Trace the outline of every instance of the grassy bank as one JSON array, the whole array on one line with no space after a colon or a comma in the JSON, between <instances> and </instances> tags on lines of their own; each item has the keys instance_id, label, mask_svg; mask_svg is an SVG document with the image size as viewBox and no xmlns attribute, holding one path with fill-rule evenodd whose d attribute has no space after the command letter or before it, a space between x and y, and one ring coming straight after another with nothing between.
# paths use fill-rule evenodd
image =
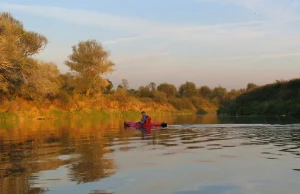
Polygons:
<instances>
[{"instance_id":1,"label":"grassy bank","mask_svg":"<svg viewBox=\"0 0 300 194\"><path fill-rule=\"evenodd\" d=\"M102 118L108 115L138 114L143 110L152 114L201 114L214 113L216 110L216 106L208 101L205 101L205 103L193 105L190 99L177 99L176 103L162 102L157 102L149 98L138 98L130 96L127 96L127 98L117 99L112 98L110 95L105 95L94 98L87 98L80 95L76 95L69 97L67 102L64 102L59 99L49 100L46 99L40 102L27 100L23 98L15 98L11 100L3 99L0 105L0 111L3 115L1 120L15 120L17 117L21 119L54 119L72 117L72 118L93 117L98 117L100 114Z\"/></svg>"}]
</instances>

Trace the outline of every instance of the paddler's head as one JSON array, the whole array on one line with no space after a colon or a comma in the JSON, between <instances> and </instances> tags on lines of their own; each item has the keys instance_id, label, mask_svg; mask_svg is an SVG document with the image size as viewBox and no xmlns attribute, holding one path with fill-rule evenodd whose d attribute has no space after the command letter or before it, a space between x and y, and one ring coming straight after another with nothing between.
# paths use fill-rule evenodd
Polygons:
<instances>
[{"instance_id":1,"label":"paddler's head","mask_svg":"<svg viewBox=\"0 0 300 194\"><path fill-rule=\"evenodd\" d=\"M147 113L144 111L142 111L141 114L144 115Z\"/></svg>"}]
</instances>

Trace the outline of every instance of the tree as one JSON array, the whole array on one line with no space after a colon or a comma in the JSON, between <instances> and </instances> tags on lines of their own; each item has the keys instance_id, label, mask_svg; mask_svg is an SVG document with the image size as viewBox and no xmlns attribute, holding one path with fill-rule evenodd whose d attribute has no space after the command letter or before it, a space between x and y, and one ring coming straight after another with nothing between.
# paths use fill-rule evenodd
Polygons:
<instances>
[{"instance_id":1,"label":"tree","mask_svg":"<svg viewBox=\"0 0 300 194\"><path fill-rule=\"evenodd\" d=\"M156 91L156 84L153 82L151 82L148 86L149 89L152 93Z\"/></svg>"},{"instance_id":2,"label":"tree","mask_svg":"<svg viewBox=\"0 0 300 194\"><path fill-rule=\"evenodd\" d=\"M210 98L212 94L212 90L207 86L201 86L199 89L199 93L202 97L206 98Z\"/></svg>"},{"instance_id":3,"label":"tree","mask_svg":"<svg viewBox=\"0 0 300 194\"><path fill-rule=\"evenodd\" d=\"M177 88L174 85L166 83L161 83L163 84L158 85L157 90L161 92L165 93L168 98L170 97L174 97L175 96L177 92Z\"/></svg>"},{"instance_id":4,"label":"tree","mask_svg":"<svg viewBox=\"0 0 300 194\"><path fill-rule=\"evenodd\" d=\"M81 41L76 45L72 47L73 53L69 56L69 60L65 61L65 63L71 70L77 72L78 76L81 86L81 92L85 92L85 96L89 96L91 91L99 92L105 89L108 84L107 80L103 79L101 76L105 74L113 71L112 67L115 65L109 58L109 53L95 40L89 40L87 41Z\"/></svg>"},{"instance_id":5,"label":"tree","mask_svg":"<svg viewBox=\"0 0 300 194\"><path fill-rule=\"evenodd\" d=\"M65 73L67 74L61 74L59 79L62 84L62 89L68 93L70 94L75 90L76 82L76 76L73 74L69 72Z\"/></svg>"},{"instance_id":6,"label":"tree","mask_svg":"<svg viewBox=\"0 0 300 194\"><path fill-rule=\"evenodd\" d=\"M166 103L168 99L167 98L166 94L163 92L157 91L153 93L153 100L159 103Z\"/></svg>"},{"instance_id":7,"label":"tree","mask_svg":"<svg viewBox=\"0 0 300 194\"><path fill-rule=\"evenodd\" d=\"M253 83L248 83L247 86L247 90L251 90L252 89L257 88L257 85Z\"/></svg>"},{"instance_id":8,"label":"tree","mask_svg":"<svg viewBox=\"0 0 300 194\"><path fill-rule=\"evenodd\" d=\"M60 73L56 65L52 63L38 62L31 62L31 64L34 64L30 72L26 73L24 76L26 79L28 83L21 86L21 93L23 96L32 100L41 100L46 97L54 97L58 94L59 90L61 87L61 83L59 80Z\"/></svg>"},{"instance_id":9,"label":"tree","mask_svg":"<svg viewBox=\"0 0 300 194\"><path fill-rule=\"evenodd\" d=\"M128 98L128 94L126 90L123 88L117 88L117 90L115 91L113 95L116 100L120 102L127 102Z\"/></svg>"},{"instance_id":10,"label":"tree","mask_svg":"<svg viewBox=\"0 0 300 194\"><path fill-rule=\"evenodd\" d=\"M198 92L196 88L196 86L193 82L189 82L187 81L186 83L181 85L179 88L179 93L181 97L188 97L197 96Z\"/></svg>"},{"instance_id":11,"label":"tree","mask_svg":"<svg viewBox=\"0 0 300 194\"><path fill-rule=\"evenodd\" d=\"M105 93L104 91L105 94L110 94L112 91L113 87L114 87L112 82L108 79L107 80L108 84L105 89Z\"/></svg>"},{"instance_id":12,"label":"tree","mask_svg":"<svg viewBox=\"0 0 300 194\"><path fill-rule=\"evenodd\" d=\"M153 98L153 94L150 90L149 87L142 86L140 87L139 88L137 94L138 97L145 98Z\"/></svg>"},{"instance_id":13,"label":"tree","mask_svg":"<svg viewBox=\"0 0 300 194\"><path fill-rule=\"evenodd\" d=\"M19 90L19 88L22 84L27 83L27 81L24 76L25 73L29 73L32 69L33 64L29 63L34 60L28 60L29 57L40 52L47 44L47 38L37 33L25 30L21 22L13 18L11 14L4 12L0 13L0 78L0 91L14 93Z\"/></svg>"},{"instance_id":14,"label":"tree","mask_svg":"<svg viewBox=\"0 0 300 194\"><path fill-rule=\"evenodd\" d=\"M232 89L229 93L228 91L228 96L229 100L232 100L239 96L241 94L238 90Z\"/></svg>"},{"instance_id":15,"label":"tree","mask_svg":"<svg viewBox=\"0 0 300 194\"><path fill-rule=\"evenodd\" d=\"M128 80L124 79L122 79L122 84L121 82L122 89L123 87L126 91L127 90L129 89L129 85Z\"/></svg>"},{"instance_id":16,"label":"tree","mask_svg":"<svg viewBox=\"0 0 300 194\"><path fill-rule=\"evenodd\" d=\"M213 98L217 98L219 102L225 100L226 100L227 96L227 89L220 86L216 87L215 87L213 91Z\"/></svg>"}]
</instances>

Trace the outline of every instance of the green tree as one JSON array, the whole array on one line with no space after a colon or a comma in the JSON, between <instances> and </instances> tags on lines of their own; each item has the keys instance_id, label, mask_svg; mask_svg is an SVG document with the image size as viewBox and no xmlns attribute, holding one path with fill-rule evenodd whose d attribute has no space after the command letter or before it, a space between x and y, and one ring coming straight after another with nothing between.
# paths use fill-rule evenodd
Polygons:
<instances>
[{"instance_id":1,"label":"green tree","mask_svg":"<svg viewBox=\"0 0 300 194\"><path fill-rule=\"evenodd\" d=\"M174 97L175 96L177 92L177 88L174 85L166 83L161 83L163 84L158 85L157 90L161 92L165 93L168 98L170 97Z\"/></svg>"},{"instance_id":2,"label":"green tree","mask_svg":"<svg viewBox=\"0 0 300 194\"><path fill-rule=\"evenodd\" d=\"M258 87L256 84L252 83L248 83L247 86L247 90L250 90Z\"/></svg>"},{"instance_id":3,"label":"green tree","mask_svg":"<svg viewBox=\"0 0 300 194\"><path fill-rule=\"evenodd\" d=\"M232 89L229 93L228 91L228 96L229 100L232 100L239 96L241 94L238 90Z\"/></svg>"},{"instance_id":4,"label":"green tree","mask_svg":"<svg viewBox=\"0 0 300 194\"><path fill-rule=\"evenodd\" d=\"M150 90L149 87L142 86L140 87L139 88L137 94L138 97L143 98L153 98L153 94Z\"/></svg>"},{"instance_id":5,"label":"green tree","mask_svg":"<svg viewBox=\"0 0 300 194\"><path fill-rule=\"evenodd\" d=\"M113 68L114 64L109 58L109 53L95 40L89 40L87 41L81 41L76 45L72 47L73 53L69 56L69 60L65 61L65 63L70 69L78 74L78 80L80 84L80 92L85 92L85 96L89 96L91 91L96 92L100 92L105 89L108 84L107 80L103 79L101 76L105 74L113 71L112 66Z\"/></svg>"},{"instance_id":6,"label":"green tree","mask_svg":"<svg viewBox=\"0 0 300 194\"><path fill-rule=\"evenodd\" d=\"M193 82L189 82L187 81L186 83L181 85L179 88L179 95L182 97L188 97L197 96L198 92L196 88L196 86Z\"/></svg>"},{"instance_id":7,"label":"green tree","mask_svg":"<svg viewBox=\"0 0 300 194\"><path fill-rule=\"evenodd\" d=\"M226 100L227 96L227 89L223 87L219 86L217 87L215 87L213 91L213 97L218 99L220 101Z\"/></svg>"},{"instance_id":8,"label":"green tree","mask_svg":"<svg viewBox=\"0 0 300 194\"><path fill-rule=\"evenodd\" d=\"M202 97L206 98L210 98L212 95L212 90L207 86L201 86L199 89L199 93Z\"/></svg>"},{"instance_id":9,"label":"green tree","mask_svg":"<svg viewBox=\"0 0 300 194\"><path fill-rule=\"evenodd\" d=\"M149 83L148 87L151 92L154 93L156 90L156 84L154 82L150 82L152 83Z\"/></svg>"}]
</instances>

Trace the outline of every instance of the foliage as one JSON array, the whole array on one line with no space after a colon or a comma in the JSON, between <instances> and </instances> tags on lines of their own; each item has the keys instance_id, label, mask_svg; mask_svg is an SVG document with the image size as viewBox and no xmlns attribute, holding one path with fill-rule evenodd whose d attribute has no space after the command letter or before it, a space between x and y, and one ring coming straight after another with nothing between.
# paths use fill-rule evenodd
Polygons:
<instances>
[{"instance_id":1,"label":"foliage","mask_svg":"<svg viewBox=\"0 0 300 194\"><path fill-rule=\"evenodd\" d=\"M102 110L134 110L147 109L154 110L158 109L171 110L179 110L204 111L212 106L213 100L218 102L225 97L220 94L216 94L209 87L200 87L199 90L193 82L187 82L181 85L178 90L174 85L166 83L158 84L151 82L145 86L141 86L137 89L130 89L127 79L122 79L120 84L115 91L112 82L104 77L108 73L113 72L114 63L110 60L108 51L106 51L98 41L94 40L81 41L72 47L72 52L64 63L69 67L71 71L64 74L60 73L55 63L39 61L33 58L34 55L39 53L47 44L47 38L40 34L25 30L21 22L17 20L9 13L0 13L0 99L1 111L6 112L19 112L23 110L29 111L31 115L39 114L43 111L47 111L51 112L55 115L61 115L62 110L76 111L92 108Z\"/></svg>"},{"instance_id":2,"label":"foliage","mask_svg":"<svg viewBox=\"0 0 300 194\"><path fill-rule=\"evenodd\" d=\"M26 79L28 83L21 86L20 93L26 98L32 100L41 100L46 97L55 97L58 93L61 87L61 84L58 78L59 78L60 74L58 69L56 65L52 63L38 62L39 63L31 62L33 67L32 68L30 72L26 72L24 76Z\"/></svg>"},{"instance_id":3,"label":"foliage","mask_svg":"<svg viewBox=\"0 0 300 194\"><path fill-rule=\"evenodd\" d=\"M127 90L129 89L129 85L128 80L124 79L122 79L122 84L121 82L122 89L123 87L126 91Z\"/></svg>"},{"instance_id":4,"label":"foliage","mask_svg":"<svg viewBox=\"0 0 300 194\"><path fill-rule=\"evenodd\" d=\"M260 114L271 115L300 115L300 79L293 79L289 81L278 81L272 84L268 84L264 86L249 89L244 93L240 95L234 100L226 102L223 106L219 108L218 113L221 114L229 114L252 115Z\"/></svg>"},{"instance_id":5,"label":"foliage","mask_svg":"<svg viewBox=\"0 0 300 194\"><path fill-rule=\"evenodd\" d=\"M212 96L212 90L207 86L203 86L199 88L199 93L202 97L207 98L211 98Z\"/></svg>"},{"instance_id":6,"label":"foliage","mask_svg":"<svg viewBox=\"0 0 300 194\"><path fill-rule=\"evenodd\" d=\"M76 72L79 85L78 89L80 93L85 93L88 97L90 94L90 92L98 93L103 91L108 85L108 81L101 77L102 75L113 71L112 66L113 68L114 64L109 58L109 53L103 49L100 43L95 40L88 40L86 41L81 41L76 45L72 47L73 53L69 56L69 60L65 61L65 63L71 70Z\"/></svg>"},{"instance_id":7,"label":"foliage","mask_svg":"<svg viewBox=\"0 0 300 194\"><path fill-rule=\"evenodd\" d=\"M198 92L196 86L193 82L189 82L187 81L186 83L181 85L179 88L179 93L180 97L190 97L197 96L198 94Z\"/></svg>"},{"instance_id":8,"label":"foliage","mask_svg":"<svg viewBox=\"0 0 300 194\"><path fill-rule=\"evenodd\" d=\"M47 38L37 33L25 30L21 22L13 18L11 14L3 12L0 12L0 77L0 92L13 95L18 91L21 85L27 83L27 81L23 74L30 73L32 70L32 66L33 64L29 62L29 57L36 54L40 51L46 46L47 42Z\"/></svg>"},{"instance_id":9,"label":"foliage","mask_svg":"<svg viewBox=\"0 0 300 194\"><path fill-rule=\"evenodd\" d=\"M167 96L164 92L156 91L153 93L153 99L155 102L162 103L166 103L168 100Z\"/></svg>"},{"instance_id":10,"label":"foliage","mask_svg":"<svg viewBox=\"0 0 300 194\"><path fill-rule=\"evenodd\" d=\"M150 88L146 86L147 87L143 86L140 86L137 93L137 96L141 98L153 98L153 94L150 89Z\"/></svg>"},{"instance_id":11,"label":"foliage","mask_svg":"<svg viewBox=\"0 0 300 194\"><path fill-rule=\"evenodd\" d=\"M165 93L168 98L171 97L175 97L177 92L177 88L174 85L166 83L161 83L163 84L158 85L157 90L161 92Z\"/></svg>"},{"instance_id":12,"label":"foliage","mask_svg":"<svg viewBox=\"0 0 300 194\"><path fill-rule=\"evenodd\" d=\"M104 93L105 94L111 94L112 92L113 87L114 87L112 82L108 79L106 80L108 84L105 88Z\"/></svg>"}]
</instances>

